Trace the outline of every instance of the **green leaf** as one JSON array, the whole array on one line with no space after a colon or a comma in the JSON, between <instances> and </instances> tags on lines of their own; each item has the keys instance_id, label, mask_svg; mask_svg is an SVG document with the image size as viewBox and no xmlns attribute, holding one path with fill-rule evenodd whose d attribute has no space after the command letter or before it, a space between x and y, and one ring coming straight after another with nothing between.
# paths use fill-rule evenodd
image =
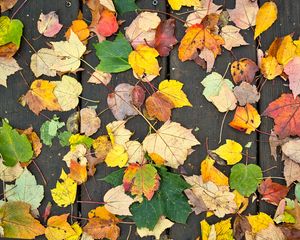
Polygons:
<instances>
[{"instance_id":1,"label":"green leaf","mask_svg":"<svg viewBox=\"0 0 300 240\"><path fill-rule=\"evenodd\" d=\"M238 192L244 196L248 197L257 190L257 188L263 177L262 171L260 167L254 164L245 165L245 164L241 163L237 164L231 168L230 181L230 186L232 189L236 189Z\"/></svg>"},{"instance_id":2,"label":"green leaf","mask_svg":"<svg viewBox=\"0 0 300 240\"><path fill-rule=\"evenodd\" d=\"M37 183L35 178L25 167L25 169L21 176L16 180L15 184L7 185L6 184L7 200L10 201L20 201L25 202L31 205L32 210L36 209L40 206L41 202L44 197L44 187L41 185L37 185Z\"/></svg>"},{"instance_id":3,"label":"green leaf","mask_svg":"<svg viewBox=\"0 0 300 240\"><path fill-rule=\"evenodd\" d=\"M125 169L123 168L120 169L115 171L111 173L105 177L100 180L102 180L114 186L115 187L123 184L123 178Z\"/></svg>"},{"instance_id":4,"label":"green leaf","mask_svg":"<svg viewBox=\"0 0 300 240\"><path fill-rule=\"evenodd\" d=\"M55 115L54 114L53 119L45 121L42 125L40 129L41 137L42 140L45 145L50 146L52 145L52 139L58 135L58 130L64 126L65 124L64 122L60 122L58 117Z\"/></svg>"},{"instance_id":5,"label":"green leaf","mask_svg":"<svg viewBox=\"0 0 300 240\"><path fill-rule=\"evenodd\" d=\"M14 129L4 120L3 121L3 125L0 129L0 154L1 154L4 161L3 164L7 166L13 167L14 166L19 162L27 162L32 159L33 155L32 147L28 139L25 135L21 135Z\"/></svg>"},{"instance_id":6,"label":"green leaf","mask_svg":"<svg viewBox=\"0 0 300 240\"><path fill-rule=\"evenodd\" d=\"M1 18L0 16L0 46L4 45L8 43L14 43L18 48L20 45L21 39L23 31L23 24L21 21L16 19L10 20L10 18L6 16L2 16Z\"/></svg>"},{"instance_id":7,"label":"green leaf","mask_svg":"<svg viewBox=\"0 0 300 240\"><path fill-rule=\"evenodd\" d=\"M300 201L300 183L297 183L295 187L295 195L298 201Z\"/></svg>"},{"instance_id":8,"label":"green leaf","mask_svg":"<svg viewBox=\"0 0 300 240\"><path fill-rule=\"evenodd\" d=\"M90 148L92 145L94 140L91 138L86 136L86 135L74 134L76 135L71 135L69 139L69 144L73 147L80 144L84 144L87 148Z\"/></svg>"},{"instance_id":9,"label":"green leaf","mask_svg":"<svg viewBox=\"0 0 300 240\"><path fill-rule=\"evenodd\" d=\"M125 71L131 68L130 64L128 62L128 57L132 49L128 41L127 41L122 33L119 33L114 41L108 41L106 40L100 43L94 45L94 46L96 50L96 54L100 60L100 64L97 67L98 70L109 73L116 73Z\"/></svg>"},{"instance_id":10,"label":"green leaf","mask_svg":"<svg viewBox=\"0 0 300 240\"><path fill-rule=\"evenodd\" d=\"M117 11L120 15L122 15L127 12L131 12L136 10L140 8L136 5L135 0L113 0L115 6Z\"/></svg>"},{"instance_id":11,"label":"green leaf","mask_svg":"<svg viewBox=\"0 0 300 240\"><path fill-rule=\"evenodd\" d=\"M133 219L136 223L137 227L140 228L145 227L151 230L154 228L160 216L165 216L171 220L180 223L185 223L188 217L192 210L185 195L184 196L183 191L191 186L183 180L180 175L168 172L163 168L158 169L161 179L160 186L159 190L155 193L154 197L149 201L145 198L144 198L142 203L135 203L131 205L130 210L133 215Z\"/></svg>"},{"instance_id":12,"label":"green leaf","mask_svg":"<svg viewBox=\"0 0 300 240\"><path fill-rule=\"evenodd\" d=\"M65 132L61 132L58 134L59 142L62 147L69 146L70 144L69 145L69 140L72 135L72 133L68 131L63 131Z\"/></svg>"}]
</instances>

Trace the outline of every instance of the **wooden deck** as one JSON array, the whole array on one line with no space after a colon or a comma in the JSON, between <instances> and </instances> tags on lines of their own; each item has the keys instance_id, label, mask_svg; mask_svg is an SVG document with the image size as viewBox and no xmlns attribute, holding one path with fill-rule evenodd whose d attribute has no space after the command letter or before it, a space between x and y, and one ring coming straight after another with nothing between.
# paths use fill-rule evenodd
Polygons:
<instances>
[{"instance_id":1,"label":"wooden deck","mask_svg":"<svg viewBox=\"0 0 300 240\"><path fill-rule=\"evenodd\" d=\"M172 119L189 128L199 128L195 135L202 143L185 163L184 168L189 175L200 173L199 164L206 156L205 139L208 138L209 149L215 149L218 145L219 131L223 115L218 112L215 107L202 96L203 87L199 82L208 74L194 63L189 61L182 63L177 57L177 48L176 46L171 55L167 58L160 59L161 76L152 82L156 85L163 79L175 79L184 82L184 88L194 108L184 108L173 110ZM31 83L35 78L30 69L30 58L33 52L28 44L22 39L21 47L15 58L23 69L23 73L26 83L19 73L8 79L8 88L0 87L0 117L9 119L10 123L17 128L26 128L32 125L35 131L39 131L41 124L46 120L45 116L52 118L53 112L43 112L44 115L36 116L27 108L22 107L18 102L18 98L28 90L26 82ZM36 50L46 46L50 39L42 37L37 40L32 40L40 35L35 26L41 12L47 13L53 11L57 11L64 28L54 40L61 40L65 31L76 18L79 10L83 11L85 16L90 19L88 9L83 5L81 0L29 0L15 16L24 23L24 35ZM254 133L250 135L244 134L229 127L228 124L234 113L229 113L226 119L223 135L223 139L228 138L233 139L244 145L251 140L252 144L249 155L257 158L249 160L259 165L265 170L264 176L282 177L283 164L280 160L274 161L270 154L267 135ZM300 29L300 0L275 0L279 10L279 16L275 24L261 36L261 49L266 50L275 37L295 32L295 37L299 37ZM55 141L52 147L43 146L42 153L36 161L48 182L41 210L51 199L50 189L54 187L62 168L66 167L61 157L68 151L68 148L63 148ZM213 71L224 73L229 63L237 59L244 57L250 58L256 61L257 42L253 41L252 29L241 32L249 45L233 49L233 54L223 49L222 55L218 57ZM187 225L176 224L166 233L170 239L181 240L194 240L200 233L200 227L199 222L204 218L203 214L197 216L191 213ZM82 83L84 90L82 96L101 101L96 111L99 112L107 108L106 99L108 91L104 86L88 84L87 81L90 76L90 71L88 70L77 74L77 79ZM269 103L279 97L282 92L289 92L288 87L279 79L265 83L261 95L261 99L256 106L260 114ZM111 186L96 180L103 177L114 169L99 165L94 179L90 178L86 185L93 200L101 201L104 194ZM128 122L128 128L135 131L134 138L143 139L147 133L148 127L140 117L136 117ZM136 0L141 9L154 9L173 13L167 6L165 0L159 0L156 6L152 5L152 0ZM261 201L249 205L248 212L253 213L261 211L274 215L274 206ZM130 70L126 72L114 75L110 85L115 86L122 82L137 83ZM74 215L86 217L88 211L97 206L89 204L74 204ZM109 110L101 114L102 126L98 134L104 133L106 124L114 120L113 116ZM272 120L263 117L260 130L269 133L273 125ZM87 55L85 60L95 67L99 62L94 51ZM224 8L234 8L235 0L213 0L217 4L225 4ZM69 211L69 208L60 208L54 204L52 208L52 215L62 214ZM123 224L121 228L121 235L120 239L125 240L131 227ZM178 21L176 33L178 39L182 39L185 29ZM84 188L78 189L78 200L87 200L88 198ZM136 13L125 14L125 26L129 26ZM30 169L35 175L39 183L42 184L42 180L33 164ZM58 116L65 122L71 112L64 113L58 112ZM140 239L135 232L135 228L133 227L129 240ZM78 109L94 104L81 100ZM93 50L92 44L97 40L93 38L88 45L88 49ZM229 168L224 166L222 170L228 174ZM20 0L14 10L24 1ZM259 0L260 5L267 0ZM180 15L184 20L187 15ZM181 12L188 11L185 7ZM10 16L13 11L7 12ZM162 19L167 16L161 15Z\"/></svg>"}]
</instances>

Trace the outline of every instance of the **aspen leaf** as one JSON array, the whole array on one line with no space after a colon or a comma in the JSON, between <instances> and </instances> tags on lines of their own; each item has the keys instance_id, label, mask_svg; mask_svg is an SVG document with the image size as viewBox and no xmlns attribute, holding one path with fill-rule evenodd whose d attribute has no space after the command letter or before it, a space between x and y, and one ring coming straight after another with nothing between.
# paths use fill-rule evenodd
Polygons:
<instances>
[{"instance_id":1,"label":"aspen leaf","mask_svg":"<svg viewBox=\"0 0 300 240\"><path fill-rule=\"evenodd\" d=\"M78 20L80 19L72 21L72 25L69 28L65 34L65 35L68 41L69 40L71 33L72 30L74 34L76 34L80 41L84 42L85 41L86 41L90 34L90 29L89 31L88 26L84 20Z\"/></svg>"},{"instance_id":2,"label":"aspen leaf","mask_svg":"<svg viewBox=\"0 0 300 240\"><path fill-rule=\"evenodd\" d=\"M4 58L0 57L0 73L1 71L0 80L0 85L7 87L7 77L14 74L16 72L22 69L18 64L16 60L13 58Z\"/></svg>"},{"instance_id":3,"label":"aspen leaf","mask_svg":"<svg viewBox=\"0 0 300 240\"><path fill-rule=\"evenodd\" d=\"M213 152L219 155L219 157L220 157L226 161L228 165L233 165L241 161L242 157L242 153L243 147L238 143L232 140L228 139L226 139L226 143L215 150Z\"/></svg>"},{"instance_id":4,"label":"aspen leaf","mask_svg":"<svg viewBox=\"0 0 300 240\"><path fill-rule=\"evenodd\" d=\"M128 61L132 68L135 74L140 78L144 76L145 75L153 75L158 76L159 74L159 70L160 70L158 62L156 58L157 56L158 58L159 54L154 48L149 47L146 45L138 45L135 50L130 53L128 57Z\"/></svg>"},{"instance_id":5,"label":"aspen leaf","mask_svg":"<svg viewBox=\"0 0 300 240\"><path fill-rule=\"evenodd\" d=\"M233 120L229 123L230 126L236 129L241 131L245 131L246 134L251 134L251 132L256 130L259 126L261 122L261 120L260 116L255 108L251 105L247 103L245 107L237 107Z\"/></svg>"},{"instance_id":6,"label":"aspen leaf","mask_svg":"<svg viewBox=\"0 0 300 240\"><path fill-rule=\"evenodd\" d=\"M95 209L91 210L88 214L89 219L87 224L83 227L83 230L91 236L96 239L106 239L117 240L120 234L120 229L117 225L121 220L117 218L114 214L110 213L104 206L100 206Z\"/></svg>"},{"instance_id":7,"label":"aspen leaf","mask_svg":"<svg viewBox=\"0 0 300 240\"><path fill-rule=\"evenodd\" d=\"M154 194L158 189L159 187L159 182L160 178L155 167L149 164L142 165L138 164L131 164L126 168L123 179L123 184L125 191L125 192L129 192L133 195L137 195L138 197L142 197L143 194L149 201L150 201Z\"/></svg>"},{"instance_id":8,"label":"aspen leaf","mask_svg":"<svg viewBox=\"0 0 300 240\"><path fill-rule=\"evenodd\" d=\"M192 131L183 127L178 123L168 121L155 133L149 135L144 139L143 144L144 150L150 154L154 153L158 155L164 159L164 165L169 166L173 168L178 168L178 166L183 164L189 154L192 147L200 144L199 142L191 132Z\"/></svg>"},{"instance_id":9,"label":"aspen leaf","mask_svg":"<svg viewBox=\"0 0 300 240\"><path fill-rule=\"evenodd\" d=\"M30 205L24 202L12 201L14 202L9 202L2 204L0 210L1 226L4 231L4 236L5 238L28 239L32 239L39 235L43 235L46 229L41 225L39 221L33 218L33 217L30 213Z\"/></svg>"},{"instance_id":10,"label":"aspen leaf","mask_svg":"<svg viewBox=\"0 0 300 240\"><path fill-rule=\"evenodd\" d=\"M39 19L37 23L37 26L39 33L47 37L53 37L60 31L63 26L63 25L59 23L59 18L55 11L52 11L47 14L40 13Z\"/></svg>"},{"instance_id":11,"label":"aspen leaf","mask_svg":"<svg viewBox=\"0 0 300 240\"><path fill-rule=\"evenodd\" d=\"M69 177L67 175L62 168L62 174L61 172L60 179L62 181L57 181L56 186L56 188L52 189L51 190L51 194L56 204L61 207L66 207L69 205L74 203L76 196L77 189L77 185L76 182Z\"/></svg>"},{"instance_id":12,"label":"aspen leaf","mask_svg":"<svg viewBox=\"0 0 300 240\"><path fill-rule=\"evenodd\" d=\"M179 107L189 106L191 107L192 105L189 101L185 93L183 92L182 88L184 84L179 81L175 80L163 80L159 85L159 92L160 92L167 96L173 103L175 108L181 108Z\"/></svg>"},{"instance_id":13,"label":"aspen leaf","mask_svg":"<svg viewBox=\"0 0 300 240\"><path fill-rule=\"evenodd\" d=\"M201 6L201 4L199 0L168 0L169 3L173 10L180 10L181 7L184 6L192 7Z\"/></svg>"},{"instance_id":14,"label":"aspen leaf","mask_svg":"<svg viewBox=\"0 0 300 240\"><path fill-rule=\"evenodd\" d=\"M104 207L110 212L114 214L125 216L130 216L132 215L129 209L130 206L134 201L131 197L126 194L123 185L119 185L121 186L114 187L107 191L103 198L103 199L105 203Z\"/></svg>"},{"instance_id":15,"label":"aspen leaf","mask_svg":"<svg viewBox=\"0 0 300 240\"><path fill-rule=\"evenodd\" d=\"M79 238L82 232L81 228L80 227L77 223L75 223L71 226L67 221L68 215L70 214L62 214L64 215L54 216L50 217L47 222L47 227L45 231L45 235L48 240L65 240L63 239L70 240L74 240ZM76 231L78 227L79 229L79 233Z\"/></svg>"},{"instance_id":16,"label":"aspen leaf","mask_svg":"<svg viewBox=\"0 0 300 240\"><path fill-rule=\"evenodd\" d=\"M81 93L82 91L82 87L80 83L74 78L64 75L61 81L56 81L56 86L54 90L54 94L56 97L58 101L58 103L63 111L68 111L74 108L78 105L79 101L78 97Z\"/></svg>"},{"instance_id":17,"label":"aspen leaf","mask_svg":"<svg viewBox=\"0 0 300 240\"><path fill-rule=\"evenodd\" d=\"M269 2L265 2L259 9L257 13L256 20L256 26L255 30L254 39L256 39L261 33L265 31L272 26L272 24L276 21L278 12L276 3L271 1Z\"/></svg>"},{"instance_id":18,"label":"aspen leaf","mask_svg":"<svg viewBox=\"0 0 300 240\"><path fill-rule=\"evenodd\" d=\"M117 167L117 166L121 168L125 166L128 160L128 154L123 146L121 145L115 144L117 145L113 145L112 149L109 151L104 161L109 167Z\"/></svg>"}]
</instances>

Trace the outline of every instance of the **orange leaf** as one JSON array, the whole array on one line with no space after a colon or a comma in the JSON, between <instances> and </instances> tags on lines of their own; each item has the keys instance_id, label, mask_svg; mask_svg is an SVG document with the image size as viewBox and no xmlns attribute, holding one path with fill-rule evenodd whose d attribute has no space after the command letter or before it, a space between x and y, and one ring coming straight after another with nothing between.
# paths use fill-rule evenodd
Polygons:
<instances>
[{"instance_id":1,"label":"orange leaf","mask_svg":"<svg viewBox=\"0 0 300 240\"><path fill-rule=\"evenodd\" d=\"M215 161L211 158L208 155L207 158L203 161L201 163L201 173L204 184L205 183L209 181L213 182L214 183L219 186L228 186L228 177L226 176L220 171L216 168L214 166Z\"/></svg>"},{"instance_id":2,"label":"orange leaf","mask_svg":"<svg viewBox=\"0 0 300 240\"><path fill-rule=\"evenodd\" d=\"M87 174L86 163L85 165L81 165L81 164L74 160L71 160L70 167L70 172L69 177L71 178L79 184L79 185L87 181Z\"/></svg>"},{"instance_id":3,"label":"orange leaf","mask_svg":"<svg viewBox=\"0 0 300 240\"><path fill-rule=\"evenodd\" d=\"M261 121L261 120L260 116L255 108L251 105L247 103L248 104L244 107L237 107L234 117L234 119L228 124L232 127L238 130L247 132L246 133L246 134L250 134L251 132L256 130L256 128L260 125Z\"/></svg>"},{"instance_id":4,"label":"orange leaf","mask_svg":"<svg viewBox=\"0 0 300 240\"><path fill-rule=\"evenodd\" d=\"M77 35L80 40L80 41L84 41L89 37L90 33L88 26L85 21L81 20L76 20L72 21L72 24L67 31L65 35L67 40L69 40L71 32L72 31Z\"/></svg>"},{"instance_id":5,"label":"orange leaf","mask_svg":"<svg viewBox=\"0 0 300 240\"><path fill-rule=\"evenodd\" d=\"M119 27L116 17L114 13L108 10L104 10L101 14L101 15L100 19L98 23L95 27L96 29L96 33L97 33L105 37L108 37L117 32Z\"/></svg>"}]
</instances>

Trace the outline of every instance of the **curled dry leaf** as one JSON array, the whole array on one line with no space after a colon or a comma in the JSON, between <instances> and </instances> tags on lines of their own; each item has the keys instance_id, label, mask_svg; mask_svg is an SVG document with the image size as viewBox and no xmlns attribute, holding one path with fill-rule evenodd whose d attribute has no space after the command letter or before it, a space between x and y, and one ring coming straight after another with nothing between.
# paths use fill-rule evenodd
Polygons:
<instances>
[{"instance_id":1,"label":"curled dry leaf","mask_svg":"<svg viewBox=\"0 0 300 240\"><path fill-rule=\"evenodd\" d=\"M101 121L97 114L95 110L91 108L84 108L80 110L80 132L85 134L86 136L90 136L97 132L100 127Z\"/></svg>"},{"instance_id":2,"label":"curled dry leaf","mask_svg":"<svg viewBox=\"0 0 300 240\"><path fill-rule=\"evenodd\" d=\"M59 18L55 11L52 11L47 14L40 13L39 19L37 23L37 26L39 33L47 37L53 37L60 31L63 26L63 25L59 23Z\"/></svg>"},{"instance_id":3,"label":"curled dry leaf","mask_svg":"<svg viewBox=\"0 0 300 240\"><path fill-rule=\"evenodd\" d=\"M255 77L256 72L260 70L259 69L255 62L250 59L246 58L242 58L241 60L235 61L231 64L231 74L233 78L233 79L236 84L242 81L249 82L247 83L252 83Z\"/></svg>"},{"instance_id":4,"label":"curled dry leaf","mask_svg":"<svg viewBox=\"0 0 300 240\"><path fill-rule=\"evenodd\" d=\"M299 155L300 149L300 139L298 138L294 139L291 139L282 145L282 152L289 158L297 163L299 163L300 165L300 153Z\"/></svg>"},{"instance_id":5,"label":"curled dry leaf","mask_svg":"<svg viewBox=\"0 0 300 240\"><path fill-rule=\"evenodd\" d=\"M99 84L108 85L110 83L112 76L110 73L106 73L99 70L96 70L91 76L88 81L90 83Z\"/></svg>"},{"instance_id":6,"label":"curled dry leaf","mask_svg":"<svg viewBox=\"0 0 300 240\"><path fill-rule=\"evenodd\" d=\"M201 144L200 143L191 132L191 129L187 129L181 126L179 123L168 121L155 133L149 135L144 139L143 144L144 149L155 162L154 158L155 159L162 159L165 165L177 169L179 165L183 164L191 152L191 148L196 145Z\"/></svg>"},{"instance_id":7,"label":"curled dry leaf","mask_svg":"<svg viewBox=\"0 0 300 240\"><path fill-rule=\"evenodd\" d=\"M202 65L198 63L196 59L194 61L204 69L205 69L205 67L207 72L211 72L215 62L215 57L212 51L208 49L205 46L201 52L200 51L199 58L204 60L206 62L206 66L205 63L202 67Z\"/></svg>"},{"instance_id":8,"label":"curled dry leaf","mask_svg":"<svg viewBox=\"0 0 300 240\"><path fill-rule=\"evenodd\" d=\"M232 25L226 25L228 26L224 26L221 30L220 36L224 39L225 43L223 46L228 50L230 51L233 47L237 47L245 45L249 45L250 44L246 42L241 34L239 33L240 29Z\"/></svg>"},{"instance_id":9,"label":"curled dry leaf","mask_svg":"<svg viewBox=\"0 0 300 240\"><path fill-rule=\"evenodd\" d=\"M260 97L260 93L257 90L256 86L254 85L252 85L246 82L242 82L240 85L235 87L233 91L233 92L239 103L239 105L244 106L247 104L254 104L259 101Z\"/></svg>"},{"instance_id":10,"label":"curled dry leaf","mask_svg":"<svg viewBox=\"0 0 300 240\"><path fill-rule=\"evenodd\" d=\"M18 64L16 60L13 58L8 58L0 57L0 73L1 71L0 80L0 85L7 87L7 77L14 74L16 72L22 69Z\"/></svg>"},{"instance_id":11,"label":"curled dry leaf","mask_svg":"<svg viewBox=\"0 0 300 240\"><path fill-rule=\"evenodd\" d=\"M176 23L175 19L168 19L163 21L158 25L155 36L155 41L154 45L155 49L159 52L159 55L163 57L168 56L174 45L178 42L175 36L175 31Z\"/></svg>"},{"instance_id":12,"label":"curled dry leaf","mask_svg":"<svg viewBox=\"0 0 300 240\"><path fill-rule=\"evenodd\" d=\"M122 120L130 116L134 116L139 114L138 113L134 107L133 104L133 91L135 87L127 83L122 83L118 85L117 85L113 93L108 94L107 101L108 106L117 120Z\"/></svg>"},{"instance_id":13,"label":"curled dry leaf","mask_svg":"<svg viewBox=\"0 0 300 240\"><path fill-rule=\"evenodd\" d=\"M150 46L150 47L154 47L155 41L156 30L159 25L161 21L161 20L157 13L147 12L142 12L136 17L126 29L125 34L126 37L130 42L134 49L135 48L141 44L146 44Z\"/></svg>"},{"instance_id":14,"label":"curled dry leaf","mask_svg":"<svg viewBox=\"0 0 300 240\"><path fill-rule=\"evenodd\" d=\"M227 10L230 16L230 19L234 22L236 26L242 29L246 29L252 26L255 26L256 22L256 16L259 9L257 2L257 0L250 1L248 0L236 0L236 4L234 9L229 9Z\"/></svg>"},{"instance_id":15,"label":"curled dry leaf","mask_svg":"<svg viewBox=\"0 0 300 240\"><path fill-rule=\"evenodd\" d=\"M134 201L131 197L126 194L123 185L119 185L121 186L114 187L107 191L103 198L105 203L105 208L110 212L117 215L126 216L130 216L132 215L129 209L130 206Z\"/></svg>"}]
</instances>

